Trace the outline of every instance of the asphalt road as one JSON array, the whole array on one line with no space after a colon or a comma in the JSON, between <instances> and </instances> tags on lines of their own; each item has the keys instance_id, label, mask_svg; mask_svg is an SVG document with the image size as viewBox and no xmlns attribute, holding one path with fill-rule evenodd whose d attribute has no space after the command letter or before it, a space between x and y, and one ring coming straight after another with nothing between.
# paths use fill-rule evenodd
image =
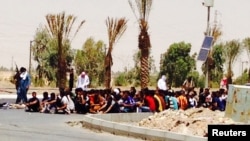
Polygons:
<instances>
[{"instance_id":1,"label":"asphalt road","mask_svg":"<svg viewBox=\"0 0 250 141\"><path fill-rule=\"evenodd\" d=\"M22 109L0 109L0 140L3 141L142 141L141 139L131 138L133 137L118 136L108 133L97 131L92 130L82 127L82 124L77 124L81 119L84 115L76 114L67 115L57 114L34 113L26 112ZM0 102L5 100L12 101L14 99L6 99L0 98Z\"/></svg>"}]
</instances>

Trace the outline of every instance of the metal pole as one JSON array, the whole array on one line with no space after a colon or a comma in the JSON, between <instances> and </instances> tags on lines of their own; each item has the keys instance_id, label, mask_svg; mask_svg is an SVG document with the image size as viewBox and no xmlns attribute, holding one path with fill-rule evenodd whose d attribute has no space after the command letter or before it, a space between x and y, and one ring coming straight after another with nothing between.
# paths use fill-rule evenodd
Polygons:
<instances>
[{"instance_id":1,"label":"metal pole","mask_svg":"<svg viewBox=\"0 0 250 141\"><path fill-rule=\"evenodd\" d=\"M206 35L209 36L209 29L210 15L210 6L206 7L208 8L207 11L207 24Z\"/></svg>"},{"instance_id":2,"label":"metal pole","mask_svg":"<svg viewBox=\"0 0 250 141\"><path fill-rule=\"evenodd\" d=\"M34 41L30 41L30 45L29 58L29 72L31 75L31 58L32 46L32 42Z\"/></svg>"},{"instance_id":3,"label":"metal pole","mask_svg":"<svg viewBox=\"0 0 250 141\"><path fill-rule=\"evenodd\" d=\"M209 71L208 73L209 69L209 63L207 59L206 62L206 70L205 83L205 87L208 88L209 86ZM209 34L209 29L210 15L210 6L206 7L208 8L207 13L207 23L206 36L210 35Z\"/></svg>"}]
</instances>

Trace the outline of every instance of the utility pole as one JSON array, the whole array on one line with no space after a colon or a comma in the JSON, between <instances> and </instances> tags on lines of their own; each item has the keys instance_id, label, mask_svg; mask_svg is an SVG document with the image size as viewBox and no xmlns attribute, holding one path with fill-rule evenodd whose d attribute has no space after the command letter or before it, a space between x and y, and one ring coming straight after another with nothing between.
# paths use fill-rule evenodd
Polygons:
<instances>
[{"instance_id":1,"label":"utility pole","mask_svg":"<svg viewBox=\"0 0 250 141\"><path fill-rule=\"evenodd\" d=\"M29 72L31 75L31 58L32 50L32 46L33 40L30 41L29 54Z\"/></svg>"},{"instance_id":2,"label":"utility pole","mask_svg":"<svg viewBox=\"0 0 250 141\"><path fill-rule=\"evenodd\" d=\"M207 25L206 29L205 36L209 36L209 31L210 27L209 29L210 17L210 8L213 7L214 0L204 0L204 2L202 3L206 8L207 6ZM207 59L206 61L206 70L205 83L205 87L208 88L209 86L209 63Z\"/></svg>"}]
</instances>

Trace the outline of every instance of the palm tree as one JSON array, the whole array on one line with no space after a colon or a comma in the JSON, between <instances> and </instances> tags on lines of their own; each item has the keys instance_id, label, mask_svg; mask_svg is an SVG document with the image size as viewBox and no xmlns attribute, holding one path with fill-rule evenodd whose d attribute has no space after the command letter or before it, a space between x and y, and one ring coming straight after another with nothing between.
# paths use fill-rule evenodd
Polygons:
<instances>
[{"instance_id":1,"label":"palm tree","mask_svg":"<svg viewBox=\"0 0 250 141\"><path fill-rule=\"evenodd\" d=\"M151 44L150 42L150 38L148 32L148 19L152 4L152 0L134 0L136 6L134 6L132 1L129 1L130 6L132 9L137 19L139 24L140 32L138 39L139 44L138 46L141 52L140 64L141 66L140 74L141 82L141 88L145 88L148 86L149 80L149 57ZM139 16L137 16L135 9L136 7L138 11L137 11Z\"/></svg>"},{"instance_id":2,"label":"palm tree","mask_svg":"<svg viewBox=\"0 0 250 141\"><path fill-rule=\"evenodd\" d=\"M232 40L227 42L226 42L224 46L223 47L223 55L225 59L227 70L227 80L228 84L232 84L232 79L233 75L232 66L239 54L240 55L242 51L242 48L240 42L236 40Z\"/></svg>"},{"instance_id":3,"label":"palm tree","mask_svg":"<svg viewBox=\"0 0 250 141\"><path fill-rule=\"evenodd\" d=\"M112 52L114 45L120 38L126 30L127 28L127 20L125 18L115 19L107 17L106 24L108 32L108 40L109 38L108 47L109 45L108 50L105 59L105 86L108 90L109 89L111 84L110 85L111 79L111 68L113 64L112 53Z\"/></svg>"},{"instance_id":4,"label":"palm tree","mask_svg":"<svg viewBox=\"0 0 250 141\"><path fill-rule=\"evenodd\" d=\"M67 53L67 44L70 44L73 39L76 35L82 26L85 21L84 20L82 21L81 22L77 28L71 40L69 39L71 31L76 19L76 17L72 15L65 15L65 12L61 12L63 13L55 14L47 14L46 17L47 24L47 29L53 39L54 38L57 42L58 51L57 74L57 86L60 88L65 88L67 83L66 74L68 68L67 67L66 59Z\"/></svg>"}]
</instances>

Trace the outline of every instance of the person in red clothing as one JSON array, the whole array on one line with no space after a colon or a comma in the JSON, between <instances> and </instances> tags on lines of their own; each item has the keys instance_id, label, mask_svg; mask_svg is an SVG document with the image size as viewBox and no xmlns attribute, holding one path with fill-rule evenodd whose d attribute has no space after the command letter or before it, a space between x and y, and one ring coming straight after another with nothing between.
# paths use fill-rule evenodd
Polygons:
<instances>
[{"instance_id":1,"label":"person in red clothing","mask_svg":"<svg viewBox=\"0 0 250 141\"><path fill-rule=\"evenodd\" d=\"M155 112L156 110L156 106L154 98L154 91L149 91L148 88L144 88L146 89L142 89L141 92L144 98L143 99L142 103L139 104L139 108L141 112Z\"/></svg>"}]
</instances>

